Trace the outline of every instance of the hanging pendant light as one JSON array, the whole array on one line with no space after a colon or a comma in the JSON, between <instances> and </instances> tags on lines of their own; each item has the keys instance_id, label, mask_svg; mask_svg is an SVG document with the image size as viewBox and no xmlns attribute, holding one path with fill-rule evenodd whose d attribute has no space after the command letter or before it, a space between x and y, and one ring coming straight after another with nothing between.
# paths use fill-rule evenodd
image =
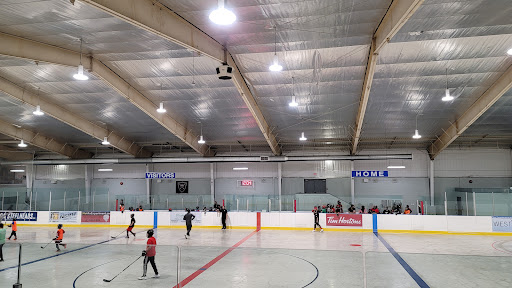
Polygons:
<instances>
[{"instance_id":1,"label":"hanging pendant light","mask_svg":"<svg viewBox=\"0 0 512 288\"><path fill-rule=\"evenodd\" d=\"M450 92L448 88L448 68L446 68L446 85L445 96L441 100L445 102L454 100L454 97L450 95Z\"/></svg>"},{"instance_id":2,"label":"hanging pendant light","mask_svg":"<svg viewBox=\"0 0 512 288\"><path fill-rule=\"evenodd\" d=\"M275 53L273 60L273 64L269 66L269 70L273 72L277 72L282 71L283 67L280 65L279 64L277 55Z\"/></svg>"},{"instance_id":3,"label":"hanging pendant light","mask_svg":"<svg viewBox=\"0 0 512 288\"><path fill-rule=\"evenodd\" d=\"M289 102L289 106L292 107L297 107L298 105L298 104L295 99L295 96L292 96L292 100L293 101Z\"/></svg>"},{"instance_id":4,"label":"hanging pendant light","mask_svg":"<svg viewBox=\"0 0 512 288\"><path fill-rule=\"evenodd\" d=\"M302 136L298 139L301 141L306 141L307 139L304 134L304 132L302 132L301 135Z\"/></svg>"},{"instance_id":5,"label":"hanging pendant light","mask_svg":"<svg viewBox=\"0 0 512 288\"><path fill-rule=\"evenodd\" d=\"M104 139L102 143L100 144L105 145L110 145L110 142L108 141L108 137L104 137Z\"/></svg>"},{"instance_id":6,"label":"hanging pendant light","mask_svg":"<svg viewBox=\"0 0 512 288\"><path fill-rule=\"evenodd\" d=\"M40 116L44 115L44 112L41 111L40 106L41 105L37 105L36 108L35 112L34 110L33 113L35 115Z\"/></svg>"},{"instance_id":7,"label":"hanging pendant light","mask_svg":"<svg viewBox=\"0 0 512 288\"><path fill-rule=\"evenodd\" d=\"M209 19L214 23L220 25L229 25L235 22L236 20L236 16L232 11L225 8L224 5L224 0L218 0L218 8L210 13L209 15Z\"/></svg>"},{"instance_id":8,"label":"hanging pendant light","mask_svg":"<svg viewBox=\"0 0 512 288\"><path fill-rule=\"evenodd\" d=\"M37 110L33 111L33 114L37 116L41 116L44 115L44 112L41 111L40 105L38 105L37 104L36 109ZM38 89L38 103L39 101L39 87Z\"/></svg>"},{"instance_id":9,"label":"hanging pendant light","mask_svg":"<svg viewBox=\"0 0 512 288\"><path fill-rule=\"evenodd\" d=\"M419 114L417 114L416 117L416 125L415 134L411 137L414 139L420 139L422 136L419 134L417 125L417 121Z\"/></svg>"},{"instance_id":10,"label":"hanging pendant light","mask_svg":"<svg viewBox=\"0 0 512 288\"><path fill-rule=\"evenodd\" d=\"M77 80L88 80L89 78L88 76L84 74L83 70L82 59L82 39L80 39L80 65L79 63L77 74L74 74L73 77Z\"/></svg>"},{"instance_id":11,"label":"hanging pendant light","mask_svg":"<svg viewBox=\"0 0 512 288\"><path fill-rule=\"evenodd\" d=\"M275 28L275 52L272 65L269 66L269 70L275 72L277 72L282 71L283 67L280 65L279 65L277 53L277 27L273 27Z\"/></svg>"},{"instance_id":12,"label":"hanging pendant light","mask_svg":"<svg viewBox=\"0 0 512 288\"><path fill-rule=\"evenodd\" d=\"M24 148L27 147L27 144L25 144L23 138L18 145L18 147Z\"/></svg>"},{"instance_id":13,"label":"hanging pendant light","mask_svg":"<svg viewBox=\"0 0 512 288\"><path fill-rule=\"evenodd\" d=\"M201 132L200 139L198 141L199 144L205 144L206 143L204 139L203 140L202 129L202 123L201 126Z\"/></svg>"},{"instance_id":14,"label":"hanging pendant light","mask_svg":"<svg viewBox=\"0 0 512 288\"><path fill-rule=\"evenodd\" d=\"M419 132L418 131L416 128L415 133L412 137L414 139L419 139L423 136L419 135Z\"/></svg>"},{"instance_id":15,"label":"hanging pendant light","mask_svg":"<svg viewBox=\"0 0 512 288\"><path fill-rule=\"evenodd\" d=\"M12 124L21 130L21 140L19 144L18 143L18 147L24 148L27 147L27 144L24 143L23 136L23 128L22 130L21 126L16 125Z\"/></svg>"},{"instance_id":16,"label":"hanging pendant light","mask_svg":"<svg viewBox=\"0 0 512 288\"><path fill-rule=\"evenodd\" d=\"M159 103L159 107L156 111L159 113L165 113L166 111L166 110L163 105L163 102L161 102ZM162 90L162 88L163 84L160 84L160 94L163 95ZM162 99L163 101L163 97L162 95Z\"/></svg>"},{"instance_id":17,"label":"hanging pendant light","mask_svg":"<svg viewBox=\"0 0 512 288\"><path fill-rule=\"evenodd\" d=\"M159 108L156 110L158 113L165 113L166 111L166 110L163 106L163 102L160 102Z\"/></svg>"},{"instance_id":18,"label":"hanging pendant light","mask_svg":"<svg viewBox=\"0 0 512 288\"><path fill-rule=\"evenodd\" d=\"M292 100L293 101L289 102L289 106L292 107L297 107L298 105L298 103L296 102L294 90L294 77L292 77Z\"/></svg>"}]
</instances>

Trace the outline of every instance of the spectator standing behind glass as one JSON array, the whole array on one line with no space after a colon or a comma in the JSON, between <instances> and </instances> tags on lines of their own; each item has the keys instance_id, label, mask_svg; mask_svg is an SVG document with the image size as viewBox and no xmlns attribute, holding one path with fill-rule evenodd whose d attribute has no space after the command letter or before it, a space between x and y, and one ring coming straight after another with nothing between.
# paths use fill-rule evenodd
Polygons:
<instances>
[{"instance_id":1,"label":"spectator standing behind glass","mask_svg":"<svg viewBox=\"0 0 512 288\"><path fill-rule=\"evenodd\" d=\"M367 213L367 209L366 211L365 206L361 206L361 208L358 213L361 214L366 214Z\"/></svg>"},{"instance_id":2,"label":"spectator standing behind glass","mask_svg":"<svg viewBox=\"0 0 512 288\"><path fill-rule=\"evenodd\" d=\"M355 214L356 210L353 204L352 203L348 210L349 213L354 214Z\"/></svg>"},{"instance_id":3,"label":"spectator standing behind glass","mask_svg":"<svg viewBox=\"0 0 512 288\"><path fill-rule=\"evenodd\" d=\"M382 214L391 214L391 210L390 212L389 207L387 207L383 210Z\"/></svg>"},{"instance_id":4,"label":"spectator standing behind glass","mask_svg":"<svg viewBox=\"0 0 512 288\"><path fill-rule=\"evenodd\" d=\"M373 212L371 213L379 214L380 211L379 210L377 206L374 206L373 208Z\"/></svg>"},{"instance_id":5,"label":"spectator standing behind glass","mask_svg":"<svg viewBox=\"0 0 512 288\"><path fill-rule=\"evenodd\" d=\"M343 213L343 209L342 205L340 201L339 200L336 206L336 212L337 214L342 213Z\"/></svg>"},{"instance_id":6,"label":"spectator standing behind glass","mask_svg":"<svg viewBox=\"0 0 512 288\"><path fill-rule=\"evenodd\" d=\"M408 206L407 204L404 212L404 214L411 214L412 212L413 211L409 208L409 204Z\"/></svg>"}]
</instances>

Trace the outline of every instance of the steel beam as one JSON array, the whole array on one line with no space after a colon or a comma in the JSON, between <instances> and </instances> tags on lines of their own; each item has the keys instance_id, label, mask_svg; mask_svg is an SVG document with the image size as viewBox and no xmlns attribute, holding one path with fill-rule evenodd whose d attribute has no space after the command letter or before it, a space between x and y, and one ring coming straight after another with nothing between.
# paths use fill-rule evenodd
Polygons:
<instances>
[{"instance_id":1,"label":"steel beam","mask_svg":"<svg viewBox=\"0 0 512 288\"><path fill-rule=\"evenodd\" d=\"M115 72L100 61L92 57L84 56L82 63L85 69L104 81L128 100L152 118L169 131L175 135L200 154L206 156L214 156L207 145L198 145L197 140L198 136L186 128L168 114L161 114L156 112L157 106L136 89L123 79ZM10 35L4 33L0 33L0 55L5 55L53 64L59 65L76 67L80 62L80 53L34 41Z\"/></svg>"},{"instance_id":2,"label":"steel beam","mask_svg":"<svg viewBox=\"0 0 512 288\"><path fill-rule=\"evenodd\" d=\"M30 153L25 152L2 145L0 145L0 158L2 158L6 159L10 161L15 161L32 160L34 155Z\"/></svg>"},{"instance_id":3,"label":"steel beam","mask_svg":"<svg viewBox=\"0 0 512 288\"><path fill-rule=\"evenodd\" d=\"M128 140L114 132L110 132L106 129L87 120L77 116L72 112L56 104L27 91L13 83L5 79L0 76L0 90L10 96L27 104L34 106L40 105L42 111L48 115L85 133L99 140L103 140L104 137L107 137L112 146L124 152L132 155L136 157L152 157L152 152L143 149L133 142Z\"/></svg>"},{"instance_id":4,"label":"steel beam","mask_svg":"<svg viewBox=\"0 0 512 288\"><path fill-rule=\"evenodd\" d=\"M271 149L275 155L281 155L281 150L275 136L272 130L266 121L256 101L243 76L240 72L233 58L225 49L221 44L205 33L162 4L157 1L145 0L81 0L81 1L119 18L133 25L155 34L163 38L204 55L222 63L226 63L234 68L233 75L233 81L244 101L251 112Z\"/></svg>"},{"instance_id":5,"label":"steel beam","mask_svg":"<svg viewBox=\"0 0 512 288\"><path fill-rule=\"evenodd\" d=\"M352 144L351 153L354 155L357 151L357 147L360 140L365 113L368 102L377 61L378 53L383 46L388 43L391 39L422 4L425 0L393 0L393 1L376 30L373 36L366 69L357 117L356 119L354 136L352 140Z\"/></svg>"},{"instance_id":6,"label":"steel beam","mask_svg":"<svg viewBox=\"0 0 512 288\"><path fill-rule=\"evenodd\" d=\"M26 129L20 128L14 126L10 123L0 120L0 133L10 137L18 139L22 139L28 144L53 152L72 158L76 159L91 158L93 154L72 146L66 143L62 143L54 139Z\"/></svg>"},{"instance_id":7,"label":"steel beam","mask_svg":"<svg viewBox=\"0 0 512 288\"><path fill-rule=\"evenodd\" d=\"M386 44L397 34L400 29L412 16L422 4L425 0L393 0L393 1L378 27L374 35L375 41L375 53L378 53L382 47Z\"/></svg>"},{"instance_id":8,"label":"steel beam","mask_svg":"<svg viewBox=\"0 0 512 288\"><path fill-rule=\"evenodd\" d=\"M357 148L361 134L365 113L370 93L378 56L375 53L375 39L373 39L370 48L365 76L363 84L363 90L361 96L360 101L355 127L355 131L352 143L352 148L351 152L353 156L357 153Z\"/></svg>"},{"instance_id":9,"label":"steel beam","mask_svg":"<svg viewBox=\"0 0 512 288\"><path fill-rule=\"evenodd\" d=\"M512 88L512 66L510 66L498 80L488 89L447 129L444 132L435 142L430 145L428 151L432 160L436 157L455 140L497 101L509 90Z\"/></svg>"}]
</instances>

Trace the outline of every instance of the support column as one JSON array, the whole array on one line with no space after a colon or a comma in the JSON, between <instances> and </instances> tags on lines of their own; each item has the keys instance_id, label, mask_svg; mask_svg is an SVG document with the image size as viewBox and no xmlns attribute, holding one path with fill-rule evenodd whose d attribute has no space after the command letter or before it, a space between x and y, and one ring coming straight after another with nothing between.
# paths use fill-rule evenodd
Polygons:
<instances>
[{"instance_id":1,"label":"support column","mask_svg":"<svg viewBox=\"0 0 512 288\"><path fill-rule=\"evenodd\" d=\"M146 179L146 203L149 204L150 204L150 199L151 183L151 179L147 178ZM151 172L149 171L150 169L149 164L146 164L146 173L147 173Z\"/></svg>"},{"instance_id":2,"label":"support column","mask_svg":"<svg viewBox=\"0 0 512 288\"><path fill-rule=\"evenodd\" d=\"M282 194L282 164L280 161L278 164L278 188L279 206L279 212L283 211L282 210L282 198L281 200Z\"/></svg>"},{"instance_id":3,"label":"support column","mask_svg":"<svg viewBox=\"0 0 512 288\"><path fill-rule=\"evenodd\" d=\"M92 164L86 164L85 167L85 203L88 204L91 202L92 197L91 190L91 186L93 177L93 173L94 165Z\"/></svg>"},{"instance_id":4,"label":"support column","mask_svg":"<svg viewBox=\"0 0 512 288\"><path fill-rule=\"evenodd\" d=\"M354 161L352 161L350 162L351 168L351 173L350 171L351 179L351 204L354 204L355 202L355 180L353 176L352 178L352 171L354 171Z\"/></svg>"},{"instance_id":5,"label":"support column","mask_svg":"<svg viewBox=\"0 0 512 288\"><path fill-rule=\"evenodd\" d=\"M210 187L211 193L211 205L213 205L215 200L215 176L214 172L216 167L216 163L210 163L210 173L211 177L210 182L211 189Z\"/></svg>"},{"instance_id":6,"label":"support column","mask_svg":"<svg viewBox=\"0 0 512 288\"><path fill-rule=\"evenodd\" d=\"M434 162L435 161L431 160L429 162L429 170L430 192L430 204L431 206L435 206L434 200Z\"/></svg>"},{"instance_id":7,"label":"support column","mask_svg":"<svg viewBox=\"0 0 512 288\"><path fill-rule=\"evenodd\" d=\"M29 211L32 211L33 190L33 181L35 177L34 176L34 168L38 166L30 165L31 164L27 165L26 165L25 169L26 173L26 196L29 200Z\"/></svg>"}]
</instances>

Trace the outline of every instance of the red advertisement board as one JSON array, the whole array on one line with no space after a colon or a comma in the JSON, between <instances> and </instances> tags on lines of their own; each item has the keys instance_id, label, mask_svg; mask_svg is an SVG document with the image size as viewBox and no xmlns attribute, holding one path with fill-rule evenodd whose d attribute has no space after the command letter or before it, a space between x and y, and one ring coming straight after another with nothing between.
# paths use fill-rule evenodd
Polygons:
<instances>
[{"instance_id":1,"label":"red advertisement board","mask_svg":"<svg viewBox=\"0 0 512 288\"><path fill-rule=\"evenodd\" d=\"M326 225L329 226L355 226L362 227L362 215L358 214L341 214L329 213L327 214L326 215Z\"/></svg>"},{"instance_id":2,"label":"red advertisement board","mask_svg":"<svg viewBox=\"0 0 512 288\"><path fill-rule=\"evenodd\" d=\"M82 222L93 222L98 223L102 222L105 223L105 222L109 223L110 221L110 212L82 212L81 221Z\"/></svg>"}]
</instances>

